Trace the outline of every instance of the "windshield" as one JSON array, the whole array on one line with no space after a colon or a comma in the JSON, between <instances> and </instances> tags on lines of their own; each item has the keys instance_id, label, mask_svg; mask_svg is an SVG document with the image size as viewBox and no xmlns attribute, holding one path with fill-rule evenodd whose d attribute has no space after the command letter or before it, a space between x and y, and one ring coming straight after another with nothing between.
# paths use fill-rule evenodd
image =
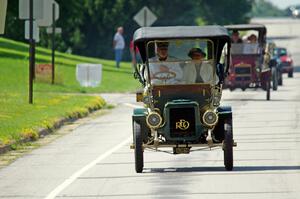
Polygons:
<instances>
[{"instance_id":1,"label":"windshield","mask_svg":"<svg viewBox=\"0 0 300 199\"><path fill-rule=\"evenodd\" d=\"M148 42L147 46L148 64L149 70L147 74L151 83L155 85L178 84L185 84L204 83L215 84L219 81L215 71L215 64L213 46L213 42L210 40L198 39L193 40L160 40L152 41Z\"/></svg>"},{"instance_id":2,"label":"windshield","mask_svg":"<svg viewBox=\"0 0 300 199\"><path fill-rule=\"evenodd\" d=\"M274 51L274 55L280 56L284 56L288 54L287 53L286 49L282 48L275 48Z\"/></svg>"},{"instance_id":3,"label":"windshield","mask_svg":"<svg viewBox=\"0 0 300 199\"><path fill-rule=\"evenodd\" d=\"M240 54L238 55L245 54L259 54L261 53L261 49L259 45L258 38L258 31L250 30L251 31L234 30L230 30L231 40L232 43L231 54L235 55L236 54Z\"/></svg>"},{"instance_id":4,"label":"windshield","mask_svg":"<svg viewBox=\"0 0 300 199\"><path fill-rule=\"evenodd\" d=\"M261 49L258 44L242 43L239 44L235 43L236 44L232 44L231 53L232 54L234 55L239 54L237 55L243 54L247 55L252 54L259 54L261 53Z\"/></svg>"}]
</instances>

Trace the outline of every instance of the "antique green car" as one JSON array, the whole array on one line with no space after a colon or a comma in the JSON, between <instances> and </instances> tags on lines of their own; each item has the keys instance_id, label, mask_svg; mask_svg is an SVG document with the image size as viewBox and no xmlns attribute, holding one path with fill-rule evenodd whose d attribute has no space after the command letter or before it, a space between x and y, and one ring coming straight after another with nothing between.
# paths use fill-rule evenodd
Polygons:
<instances>
[{"instance_id":1,"label":"antique green car","mask_svg":"<svg viewBox=\"0 0 300 199\"><path fill-rule=\"evenodd\" d=\"M173 154L187 154L195 150L200 150L204 148L222 147L224 154L224 163L226 170L233 170L233 147L236 143L233 141L232 124L232 114L231 107L225 106L220 106L220 102L222 94L222 85L228 70L230 59L230 38L226 29L220 26L175 26L173 27L144 27L135 31L134 36L134 46L139 53L141 59L140 63L136 64L134 76L138 79L143 86L143 90L136 93L137 101L143 103L144 108L135 108L133 114L133 143L130 148L134 149L135 161L135 170L139 173L143 171L144 163L144 149L150 149L158 151L165 151L169 148Z\"/></svg>"}]
</instances>

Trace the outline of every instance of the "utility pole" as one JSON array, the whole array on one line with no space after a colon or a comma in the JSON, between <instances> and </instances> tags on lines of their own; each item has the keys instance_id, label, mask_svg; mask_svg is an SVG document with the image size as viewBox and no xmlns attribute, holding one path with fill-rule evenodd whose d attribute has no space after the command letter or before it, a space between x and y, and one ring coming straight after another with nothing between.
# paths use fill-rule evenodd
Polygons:
<instances>
[{"instance_id":1,"label":"utility pole","mask_svg":"<svg viewBox=\"0 0 300 199\"><path fill-rule=\"evenodd\" d=\"M55 9L55 5L53 2L52 7L52 81L51 81L53 85L55 81L55 31L56 27L55 20L56 13Z\"/></svg>"},{"instance_id":2,"label":"utility pole","mask_svg":"<svg viewBox=\"0 0 300 199\"><path fill-rule=\"evenodd\" d=\"M30 44L29 51L29 104L33 104L33 85L34 61L35 42L35 41L33 38L33 0L30 0L29 3L29 46Z\"/></svg>"}]
</instances>

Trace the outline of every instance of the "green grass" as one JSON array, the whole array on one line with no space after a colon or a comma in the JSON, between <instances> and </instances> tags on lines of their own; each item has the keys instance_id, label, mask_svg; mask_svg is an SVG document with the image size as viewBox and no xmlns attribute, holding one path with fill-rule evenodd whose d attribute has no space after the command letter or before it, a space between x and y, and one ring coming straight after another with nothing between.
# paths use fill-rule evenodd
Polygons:
<instances>
[{"instance_id":1,"label":"green grass","mask_svg":"<svg viewBox=\"0 0 300 199\"><path fill-rule=\"evenodd\" d=\"M139 84L133 77L131 64L127 62L122 62L121 69L116 69L114 61L101 59L91 58L73 55L57 52L56 55L56 71L57 83L53 85L41 82L36 82L34 86L35 91L67 92L85 92L89 93L108 92L133 92L138 88ZM14 85L14 89L26 90L28 79L28 44L21 43L6 39L0 37L0 55L1 59L0 64L0 90L1 90L8 85L1 83L11 81L11 76L17 77L14 81L22 81L23 84ZM92 88L84 88L80 86L75 77L76 63L101 63L103 67L102 76L102 82L98 87ZM36 59L37 63L51 63L51 51L47 49L39 48L36 49Z\"/></svg>"},{"instance_id":2,"label":"green grass","mask_svg":"<svg viewBox=\"0 0 300 199\"><path fill-rule=\"evenodd\" d=\"M130 63L122 63L121 69L116 69L114 61L84 57L56 52L56 83L53 85L46 81L37 79L34 83L34 105L28 105L28 45L3 38L0 38L0 134L0 146L14 142L24 138L36 138L38 129L43 127L46 128L52 128L55 122L64 117L76 117L86 115L91 107L101 108L106 103L99 97L83 95L78 95L75 93L90 93L113 92L130 92L135 91L138 86L138 82L132 77L132 69ZM84 88L80 86L75 77L76 63L101 63L103 66L102 84L94 88ZM51 63L51 51L47 49L36 48L36 57L37 63Z\"/></svg>"},{"instance_id":3,"label":"green grass","mask_svg":"<svg viewBox=\"0 0 300 199\"><path fill-rule=\"evenodd\" d=\"M35 93L35 102L33 105L29 105L25 95L21 93L0 93L0 146L14 142L24 138L30 138L37 139L37 131L41 128L53 129L55 123L61 119L71 117L76 118L84 116L88 114L88 109L100 108L105 105L104 100L99 97L56 94L42 93Z\"/></svg>"}]
</instances>

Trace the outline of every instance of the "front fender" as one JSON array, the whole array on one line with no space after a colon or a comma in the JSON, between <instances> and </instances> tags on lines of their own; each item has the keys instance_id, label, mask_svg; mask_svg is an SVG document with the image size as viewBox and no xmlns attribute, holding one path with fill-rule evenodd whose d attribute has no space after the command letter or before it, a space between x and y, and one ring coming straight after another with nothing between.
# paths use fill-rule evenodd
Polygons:
<instances>
[{"instance_id":1,"label":"front fender","mask_svg":"<svg viewBox=\"0 0 300 199\"><path fill-rule=\"evenodd\" d=\"M214 135L216 139L217 140L221 142L223 141L225 137L225 133L224 124L227 123L232 123L232 108L229 106L221 106L217 108L218 115L219 119L218 122L213 131Z\"/></svg>"},{"instance_id":2,"label":"front fender","mask_svg":"<svg viewBox=\"0 0 300 199\"><path fill-rule=\"evenodd\" d=\"M140 124L141 128L142 136L145 143L146 141L148 136L151 132L149 128L146 123L147 109L145 108L136 108L133 110L132 121L132 128L134 128L133 123L136 122L136 123Z\"/></svg>"},{"instance_id":3,"label":"front fender","mask_svg":"<svg viewBox=\"0 0 300 199\"><path fill-rule=\"evenodd\" d=\"M223 117L228 117L232 118L232 108L229 106L221 106L217 108L217 111L220 118L220 116Z\"/></svg>"},{"instance_id":4,"label":"front fender","mask_svg":"<svg viewBox=\"0 0 300 199\"><path fill-rule=\"evenodd\" d=\"M145 108L135 108L133 111L133 116L146 116L147 112L147 109Z\"/></svg>"}]
</instances>

